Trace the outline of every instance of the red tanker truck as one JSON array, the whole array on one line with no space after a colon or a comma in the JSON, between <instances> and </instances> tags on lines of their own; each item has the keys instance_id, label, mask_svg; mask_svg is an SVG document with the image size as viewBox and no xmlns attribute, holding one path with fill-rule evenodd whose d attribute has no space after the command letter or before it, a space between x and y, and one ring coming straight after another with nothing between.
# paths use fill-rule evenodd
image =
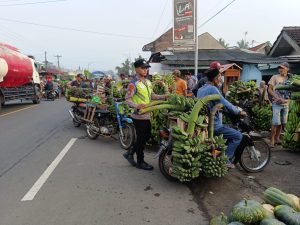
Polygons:
<instances>
[{"instance_id":1,"label":"red tanker truck","mask_svg":"<svg viewBox=\"0 0 300 225\"><path fill-rule=\"evenodd\" d=\"M12 46L6 44L0 43L0 110L3 105L7 102L13 100L32 100L33 104L38 104L40 101L40 81L35 62L33 59L27 56L20 53L18 49Z\"/></svg>"}]
</instances>

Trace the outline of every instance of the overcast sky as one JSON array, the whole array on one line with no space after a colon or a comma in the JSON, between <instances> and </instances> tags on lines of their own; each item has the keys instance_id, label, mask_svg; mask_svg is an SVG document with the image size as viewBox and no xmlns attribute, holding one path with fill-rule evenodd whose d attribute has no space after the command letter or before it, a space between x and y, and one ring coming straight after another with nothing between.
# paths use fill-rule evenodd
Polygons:
<instances>
[{"instance_id":1,"label":"overcast sky","mask_svg":"<svg viewBox=\"0 0 300 225\"><path fill-rule=\"evenodd\" d=\"M0 41L18 47L22 53L34 55L40 61L44 61L44 52L47 51L48 61L57 62L55 55L61 55L60 62L63 67L70 69L76 69L80 66L92 70L113 70L128 58L135 59L140 54L146 58L150 57L150 52L142 52L143 45L153 41L172 26L172 0L67 0L63 1L55 0L0 0ZM198 26L202 26L198 31L198 35L208 32L217 39L222 37L230 46L245 37L247 31L246 39L250 42L254 39L255 45L267 41L274 42L279 34L283 26L300 26L300 0L237 0L209 22L203 26L200 25L211 17L233 0L198 0Z\"/></svg>"}]
</instances>

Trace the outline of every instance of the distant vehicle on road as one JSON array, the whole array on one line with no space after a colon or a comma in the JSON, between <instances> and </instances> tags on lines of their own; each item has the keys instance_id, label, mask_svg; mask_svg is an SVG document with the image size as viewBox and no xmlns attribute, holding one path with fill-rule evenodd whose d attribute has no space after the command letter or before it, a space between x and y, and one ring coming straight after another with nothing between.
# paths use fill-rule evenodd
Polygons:
<instances>
[{"instance_id":1,"label":"distant vehicle on road","mask_svg":"<svg viewBox=\"0 0 300 225\"><path fill-rule=\"evenodd\" d=\"M14 47L4 43L0 43L0 109L6 102L14 100L32 100L33 104L38 104L40 101L40 81L39 74L36 68L35 60L31 57L21 54L18 49Z\"/></svg>"}]
</instances>

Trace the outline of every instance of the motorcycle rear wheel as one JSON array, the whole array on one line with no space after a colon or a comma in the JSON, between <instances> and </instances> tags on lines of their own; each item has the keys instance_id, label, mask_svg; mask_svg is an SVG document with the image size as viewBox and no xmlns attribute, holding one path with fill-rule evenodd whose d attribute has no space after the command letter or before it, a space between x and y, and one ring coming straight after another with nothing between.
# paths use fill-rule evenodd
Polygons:
<instances>
[{"instance_id":1,"label":"motorcycle rear wheel","mask_svg":"<svg viewBox=\"0 0 300 225\"><path fill-rule=\"evenodd\" d=\"M162 152L159 157L159 168L164 177L168 180L172 182L178 181L178 180L174 175L172 172L173 170L172 156L172 152L171 151L172 147L169 143L169 146L164 150Z\"/></svg>"},{"instance_id":2,"label":"motorcycle rear wheel","mask_svg":"<svg viewBox=\"0 0 300 225\"><path fill-rule=\"evenodd\" d=\"M99 133L95 131L92 130L92 126L99 127L98 121L95 117L93 121L94 122L90 122L86 124L86 132L89 139L96 139L99 135Z\"/></svg>"},{"instance_id":3,"label":"motorcycle rear wheel","mask_svg":"<svg viewBox=\"0 0 300 225\"><path fill-rule=\"evenodd\" d=\"M259 159L255 159L255 158L248 145L243 150L240 158L239 161L240 166L246 171L252 173L254 173L262 171L268 164L271 158L271 152L270 148L266 142L262 138L258 138L260 139L253 140L255 149L260 152L259 153L260 155Z\"/></svg>"},{"instance_id":4,"label":"motorcycle rear wheel","mask_svg":"<svg viewBox=\"0 0 300 225\"><path fill-rule=\"evenodd\" d=\"M127 150L131 147L132 147L136 139L136 135L134 126L132 124L124 123L123 125L122 123L122 128L123 136L119 130L119 138L120 144L123 149Z\"/></svg>"}]
</instances>

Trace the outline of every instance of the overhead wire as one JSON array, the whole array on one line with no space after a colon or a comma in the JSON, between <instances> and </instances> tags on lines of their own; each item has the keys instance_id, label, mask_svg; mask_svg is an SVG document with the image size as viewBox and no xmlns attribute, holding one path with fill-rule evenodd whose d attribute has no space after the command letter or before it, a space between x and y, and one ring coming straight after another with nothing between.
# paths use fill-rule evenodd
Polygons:
<instances>
[{"instance_id":1,"label":"overhead wire","mask_svg":"<svg viewBox=\"0 0 300 225\"><path fill-rule=\"evenodd\" d=\"M150 39L150 37L146 37L130 35L119 34L111 33L106 33L95 31L89 30L85 30L74 28L62 27L58 26L41 24L30 22L23 21L10 19L4 18L0 18L0 20L1 20L18 23L31 25L35 26L44 27L55 29L58 29L68 31L73 31L78 32L95 34L100 35L109 36L122 37L127 38L146 39Z\"/></svg>"},{"instance_id":2,"label":"overhead wire","mask_svg":"<svg viewBox=\"0 0 300 225\"><path fill-rule=\"evenodd\" d=\"M159 26L161 22L162 17L165 12L166 7L168 2L169 2L169 0L165 0L165 4L164 5L163 10L158 20L158 22L154 31L151 38L153 39L153 38L156 33Z\"/></svg>"},{"instance_id":3,"label":"overhead wire","mask_svg":"<svg viewBox=\"0 0 300 225\"><path fill-rule=\"evenodd\" d=\"M214 18L223 11L227 8L233 3L237 0L233 0L229 3L215 14L205 21L205 22L198 26L198 29L202 27L208 23L208 22Z\"/></svg>"},{"instance_id":4,"label":"overhead wire","mask_svg":"<svg viewBox=\"0 0 300 225\"><path fill-rule=\"evenodd\" d=\"M10 4L2 5L1 3L0 7L14 6L29 5L41 4L48 3L59 2L64 1L68 1L66 0L52 0L48 1L45 1L35 2L19 3Z\"/></svg>"}]
</instances>

